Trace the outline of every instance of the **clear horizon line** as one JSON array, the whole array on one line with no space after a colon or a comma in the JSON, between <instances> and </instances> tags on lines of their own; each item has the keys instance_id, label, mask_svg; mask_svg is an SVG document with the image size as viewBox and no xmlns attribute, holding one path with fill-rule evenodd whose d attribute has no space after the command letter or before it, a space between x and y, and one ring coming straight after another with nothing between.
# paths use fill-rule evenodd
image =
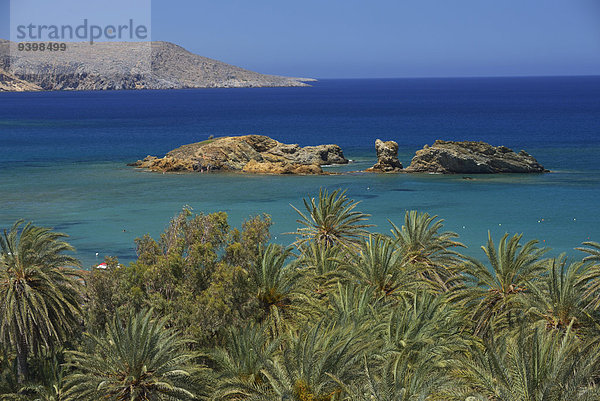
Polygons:
<instances>
[{"instance_id":1,"label":"clear horizon line","mask_svg":"<svg viewBox=\"0 0 600 401\"><path fill-rule=\"evenodd\" d=\"M596 74L534 74L512 75L454 75L442 76L444 75L436 76L400 76L378 77L318 77L310 78L308 79L325 80L374 80L379 79L383 80L390 79L467 79L490 78L561 78L584 77L600 77L600 73ZM293 77L290 75L283 75L284 77L297 78L297 76ZM277 74L266 74L269 75L279 75ZM305 77L298 79L306 79Z\"/></svg>"}]
</instances>

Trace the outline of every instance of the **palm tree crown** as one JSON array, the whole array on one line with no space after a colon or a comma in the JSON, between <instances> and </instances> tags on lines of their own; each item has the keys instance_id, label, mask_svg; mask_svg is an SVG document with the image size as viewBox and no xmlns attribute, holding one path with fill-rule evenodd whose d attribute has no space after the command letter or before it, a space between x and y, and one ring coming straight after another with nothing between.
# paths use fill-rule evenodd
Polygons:
<instances>
[{"instance_id":1,"label":"palm tree crown","mask_svg":"<svg viewBox=\"0 0 600 401\"><path fill-rule=\"evenodd\" d=\"M177 333L171 329L165 329L164 320L151 320L151 311L143 311L136 315L130 314L123 326L117 313L107 330L106 337L88 336L95 349L92 353L71 351L69 366L75 372L67 377L66 400L85 400L94 401L99 399L116 401L175 400L190 400L195 398L188 388L190 384L190 372L185 369L192 356L182 351L184 343L177 337Z\"/></svg>"},{"instance_id":2,"label":"palm tree crown","mask_svg":"<svg viewBox=\"0 0 600 401\"><path fill-rule=\"evenodd\" d=\"M304 327L297 333L290 332L286 341L286 345L281 354L272 359L268 360L264 373L268 382L268 392L257 398L262 400L277 399L297 400L330 401L337 400L345 391L343 383L353 383L361 377L360 364L369 343L362 338L362 333L356 330L355 326L346 327L322 321L311 327Z\"/></svg>"},{"instance_id":3,"label":"palm tree crown","mask_svg":"<svg viewBox=\"0 0 600 401\"><path fill-rule=\"evenodd\" d=\"M464 247L463 244L454 240L459 235L453 232L439 232L443 227L444 220L436 218L438 216L431 216L427 213L418 213L418 211L406 211L403 227L399 228L392 222L392 233L397 240L405 263L421 263L430 266L438 265L440 266L457 263L461 261L461 257L457 252L450 249L456 247Z\"/></svg>"},{"instance_id":4,"label":"palm tree crown","mask_svg":"<svg viewBox=\"0 0 600 401\"><path fill-rule=\"evenodd\" d=\"M530 290L528 287L534 280L539 278L544 268L542 257L547 250L536 246L537 240L532 240L521 246L520 241L523 235L515 235L509 239L506 233L496 248L490 234L488 240L487 246L482 247L490 264L491 270L478 260L471 259L464 267L462 287L456 293L459 297L464 296L475 324L475 333L481 333L488 325L493 318L508 318L509 325L512 318L511 314L519 295Z\"/></svg>"},{"instance_id":5,"label":"palm tree crown","mask_svg":"<svg viewBox=\"0 0 600 401\"><path fill-rule=\"evenodd\" d=\"M63 240L67 235L54 232L48 228L38 227L20 220L15 223L10 230L5 230L0 238L0 337L4 343L12 345L17 352L19 375L27 378L27 357L30 351L37 353L44 347L49 347L63 343L78 326L81 314L78 291L78 273L73 267L80 265L76 258L64 253L74 251L73 247Z\"/></svg>"},{"instance_id":6,"label":"palm tree crown","mask_svg":"<svg viewBox=\"0 0 600 401\"><path fill-rule=\"evenodd\" d=\"M570 326L577 328L593 323L591 316L586 310L588 304L585 294L585 285L583 281L589 271L589 264L581 262L568 263L565 254L549 261L546 274L542 277L538 285L532 286L533 295L527 304L530 305L529 314L536 320L544 321L547 328L563 330Z\"/></svg>"},{"instance_id":7,"label":"palm tree crown","mask_svg":"<svg viewBox=\"0 0 600 401\"><path fill-rule=\"evenodd\" d=\"M290 303L290 297L294 287L296 275L294 269L285 264L291 253L290 248L285 249L276 244L270 244L265 248L260 246L258 262L253 265L250 271L249 277L252 284L256 290L258 299L267 314L273 306L281 309L285 309Z\"/></svg>"},{"instance_id":8,"label":"palm tree crown","mask_svg":"<svg viewBox=\"0 0 600 401\"><path fill-rule=\"evenodd\" d=\"M361 284L368 285L380 292L387 295L391 295L397 292L408 281L407 277L404 277L399 267L399 258L400 256L393 243L389 238L379 235L370 235L361 245L358 252L353 254L347 264L347 268L352 276Z\"/></svg>"},{"instance_id":9,"label":"palm tree crown","mask_svg":"<svg viewBox=\"0 0 600 401\"><path fill-rule=\"evenodd\" d=\"M212 400L232 400L245 398L265 392L266 377L263 372L267 359L273 358L279 346L280 341L270 341L264 326L253 324L238 328L233 328L228 332L226 346L222 348L217 348L205 353L214 365L213 372L215 373Z\"/></svg>"},{"instance_id":10,"label":"palm tree crown","mask_svg":"<svg viewBox=\"0 0 600 401\"><path fill-rule=\"evenodd\" d=\"M345 195L346 191L336 190L330 193L326 190L320 189L318 199L313 198L303 200L307 215L292 206L301 217L296 221L303 226L296 231L301 237L296 243L301 244L310 241L316 241L329 246L340 244L346 246L352 246L369 232L364 229L372 226L361 223L369 218L369 215L353 210L360 204L350 199Z\"/></svg>"}]
</instances>

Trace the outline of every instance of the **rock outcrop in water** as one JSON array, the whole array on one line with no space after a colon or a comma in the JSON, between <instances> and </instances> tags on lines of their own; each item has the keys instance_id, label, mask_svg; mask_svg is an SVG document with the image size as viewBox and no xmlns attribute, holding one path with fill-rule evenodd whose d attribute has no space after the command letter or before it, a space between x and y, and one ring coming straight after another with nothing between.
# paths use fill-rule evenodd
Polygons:
<instances>
[{"instance_id":1,"label":"rock outcrop in water","mask_svg":"<svg viewBox=\"0 0 600 401\"><path fill-rule=\"evenodd\" d=\"M377 156L377 163L372 167L366 170L369 172L381 172L385 173L392 172L397 172L401 171L403 167L401 162L398 159L398 144L393 141L383 141L379 139L375 140L375 145Z\"/></svg>"},{"instance_id":2,"label":"rock outcrop in water","mask_svg":"<svg viewBox=\"0 0 600 401\"><path fill-rule=\"evenodd\" d=\"M349 162L344 156L342 150L338 145L325 145L301 147L296 144L284 144L266 136L258 135L247 135L235 137L223 137L183 146L170 151L163 159L151 156L130 165L159 172L177 172L188 171L192 172L231 171L266 174L323 174L322 165L339 164L345 164Z\"/></svg>"},{"instance_id":3,"label":"rock outcrop in water","mask_svg":"<svg viewBox=\"0 0 600 401\"><path fill-rule=\"evenodd\" d=\"M456 173L465 174L512 173L541 173L547 171L536 159L523 150L518 153L504 146L495 147L485 142L464 141L460 142L437 140L431 147L427 145L417 152L410 165L404 171L409 172L420 172L450 174Z\"/></svg>"},{"instance_id":4,"label":"rock outcrop in water","mask_svg":"<svg viewBox=\"0 0 600 401\"><path fill-rule=\"evenodd\" d=\"M151 89L214 88L309 86L304 82L314 80L261 74L194 54L177 45L167 42L101 42L92 44L77 42L66 43L67 51L18 51L17 43L0 39L0 70L4 70L7 74L0 74L0 91L49 90L118 90Z\"/></svg>"}]
</instances>

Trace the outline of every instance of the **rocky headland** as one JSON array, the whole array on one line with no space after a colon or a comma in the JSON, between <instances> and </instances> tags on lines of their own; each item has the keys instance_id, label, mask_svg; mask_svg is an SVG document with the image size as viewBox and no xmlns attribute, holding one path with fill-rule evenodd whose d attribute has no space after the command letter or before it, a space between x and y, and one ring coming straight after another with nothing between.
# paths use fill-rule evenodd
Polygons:
<instances>
[{"instance_id":1,"label":"rocky headland","mask_svg":"<svg viewBox=\"0 0 600 401\"><path fill-rule=\"evenodd\" d=\"M66 51L42 51L30 52L18 51L17 43L0 39L0 91L71 90L113 90L158 89L211 88L308 86L305 82L314 80L261 74L194 54L179 46L168 42L101 42L91 45L87 43L66 43L67 47Z\"/></svg>"},{"instance_id":2,"label":"rocky headland","mask_svg":"<svg viewBox=\"0 0 600 401\"><path fill-rule=\"evenodd\" d=\"M465 141L459 142L438 140L431 146L426 145L423 149L417 151L410 165L404 171L408 173L417 173L421 172L447 174L481 174L504 173L541 173L547 171L536 159L523 150L517 153L505 146L493 146L484 142Z\"/></svg>"},{"instance_id":3,"label":"rocky headland","mask_svg":"<svg viewBox=\"0 0 600 401\"><path fill-rule=\"evenodd\" d=\"M222 137L182 146L169 152L162 158L150 156L129 165L157 172L198 172L227 171L266 174L325 174L320 166L335 164L347 164L348 160L344 157L342 149L334 144L302 147L296 144L284 144L266 136L257 135Z\"/></svg>"}]
</instances>

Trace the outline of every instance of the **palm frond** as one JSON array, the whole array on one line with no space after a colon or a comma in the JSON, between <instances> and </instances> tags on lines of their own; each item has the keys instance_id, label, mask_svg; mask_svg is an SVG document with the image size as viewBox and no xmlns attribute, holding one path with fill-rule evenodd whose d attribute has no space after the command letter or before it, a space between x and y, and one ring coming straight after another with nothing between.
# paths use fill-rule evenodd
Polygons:
<instances>
[{"instance_id":1,"label":"palm frond","mask_svg":"<svg viewBox=\"0 0 600 401\"><path fill-rule=\"evenodd\" d=\"M101 336L87 335L94 348L93 352L70 351L68 365L73 372L66 379L65 400L97 400L102 399L117 400L191 400L196 398L191 391L191 372L188 367L193 356L184 351L184 343L173 329L165 329L165 320L153 320L151 310L145 310L136 315L130 314L123 325L118 313L107 328L106 336Z\"/></svg>"},{"instance_id":2,"label":"palm frond","mask_svg":"<svg viewBox=\"0 0 600 401\"><path fill-rule=\"evenodd\" d=\"M352 247L363 237L368 235L366 228L373 226L362 222L367 220L369 215L355 210L359 203L349 199L346 195L346 191L336 190L330 193L326 190L320 188L318 199L312 198L303 200L306 213L302 212L294 206L291 207L301 216L297 221L301 226L294 234L299 236L296 242L297 247L313 240L328 247L338 244L343 246Z\"/></svg>"}]
</instances>

